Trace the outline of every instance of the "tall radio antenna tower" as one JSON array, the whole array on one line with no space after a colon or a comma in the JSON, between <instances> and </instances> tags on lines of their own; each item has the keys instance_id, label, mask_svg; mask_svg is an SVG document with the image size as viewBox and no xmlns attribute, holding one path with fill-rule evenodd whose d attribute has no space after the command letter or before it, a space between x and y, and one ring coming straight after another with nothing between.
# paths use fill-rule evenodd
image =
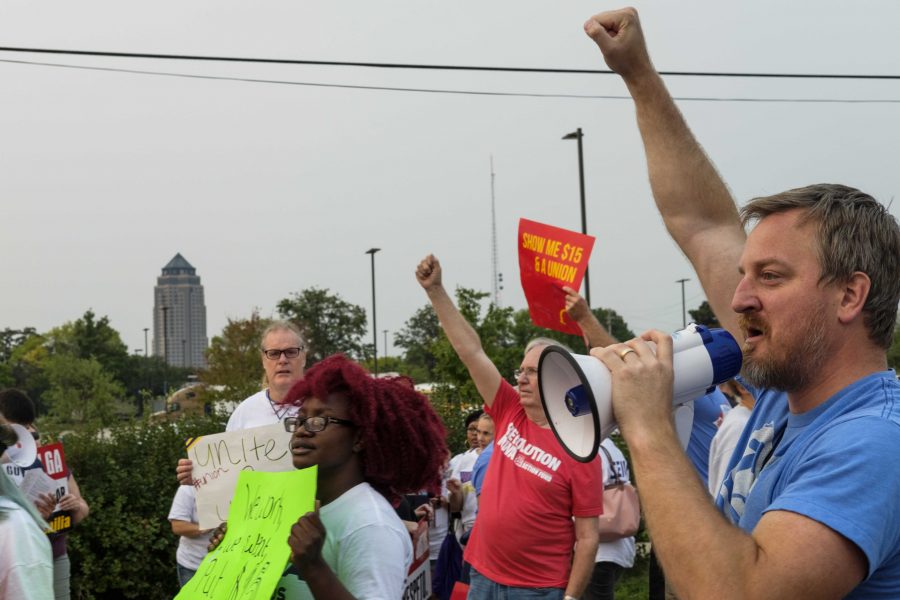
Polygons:
<instances>
[{"instance_id":1,"label":"tall radio antenna tower","mask_svg":"<svg viewBox=\"0 0 900 600\"><path fill-rule=\"evenodd\" d=\"M494 187L495 175L493 165L493 155L490 156L491 178L491 225L492 229L491 244L492 276L492 281L493 301L496 306L500 306L500 293L501 289L500 282L500 277L498 273L497 229L496 224L495 193Z\"/></svg>"}]
</instances>

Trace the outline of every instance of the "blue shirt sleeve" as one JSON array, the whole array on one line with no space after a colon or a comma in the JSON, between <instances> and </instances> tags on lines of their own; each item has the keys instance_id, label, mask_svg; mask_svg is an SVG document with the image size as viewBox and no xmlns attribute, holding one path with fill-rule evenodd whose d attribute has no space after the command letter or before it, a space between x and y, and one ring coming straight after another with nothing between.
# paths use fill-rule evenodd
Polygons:
<instances>
[{"instance_id":1,"label":"blue shirt sleeve","mask_svg":"<svg viewBox=\"0 0 900 600\"><path fill-rule=\"evenodd\" d=\"M473 467L472 476L472 483L476 490L476 493L480 495L484 479L494 447L493 441L478 457Z\"/></svg>"}]
</instances>

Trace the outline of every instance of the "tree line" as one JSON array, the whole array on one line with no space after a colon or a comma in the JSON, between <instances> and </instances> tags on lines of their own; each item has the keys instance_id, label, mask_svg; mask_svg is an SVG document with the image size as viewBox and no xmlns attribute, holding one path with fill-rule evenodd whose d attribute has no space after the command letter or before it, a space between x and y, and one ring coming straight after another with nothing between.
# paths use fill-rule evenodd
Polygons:
<instances>
[{"instance_id":1,"label":"tree line","mask_svg":"<svg viewBox=\"0 0 900 600\"><path fill-rule=\"evenodd\" d=\"M80 318L42 333L32 328L0 330L0 387L17 387L26 391L36 402L40 415L61 427L102 426L140 414L147 401L178 388L192 376L206 384L206 401L240 400L261 389L263 373L258 353L260 334L271 321L254 309L247 318L229 318L221 333L213 337L207 351L208 369L198 372L166 364L162 357L131 354L106 316L98 317L89 309ZM430 305L424 303L393 336L393 345L403 351L397 356L379 358L379 372L397 372L419 383L432 382L431 397L452 432L465 409L480 405L478 394L444 334ZM373 369L373 348L367 339L367 313L363 307L350 303L328 289L309 287L277 302L276 317L293 322L302 330L309 346L308 366L335 352L342 352ZM552 337L581 353L585 346L579 337L535 327L526 309L503 308L488 301L488 293L460 286L455 293L459 309L481 337L486 353L504 374L511 378L527 340L537 336ZM619 339L629 339L635 334L613 308L593 308L594 315ZM719 325L705 300L697 309L689 311L693 320L713 327ZM900 365L900 336L896 336L889 357L892 366Z\"/></svg>"}]
</instances>

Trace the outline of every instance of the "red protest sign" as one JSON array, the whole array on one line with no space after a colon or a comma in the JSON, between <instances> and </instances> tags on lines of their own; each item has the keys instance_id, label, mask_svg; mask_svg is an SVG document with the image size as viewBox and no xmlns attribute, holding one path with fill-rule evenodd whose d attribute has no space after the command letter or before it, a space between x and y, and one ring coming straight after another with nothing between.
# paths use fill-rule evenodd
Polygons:
<instances>
[{"instance_id":1,"label":"red protest sign","mask_svg":"<svg viewBox=\"0 0 900 600\"><path fill-rule=\"evenodd\" d=\"M36 450L44 470L52 479L67 479L69 473L65 461L62 443L58 442L41 446Z\"/></svg>"},{"instance_id":2,"label":"red protest sign","mask_svg":"<svg viewBox=\"0 0 900 600\"><path fill-rule=\"evenodd\" d=\"M520 218L518 238L519 258L521 279L531 318L535 325L581 336L581 329L570 319L565 311L565 294L562 290L563 285L579 290L595 240L595 237Z\"/></svg>"}]
</instances>

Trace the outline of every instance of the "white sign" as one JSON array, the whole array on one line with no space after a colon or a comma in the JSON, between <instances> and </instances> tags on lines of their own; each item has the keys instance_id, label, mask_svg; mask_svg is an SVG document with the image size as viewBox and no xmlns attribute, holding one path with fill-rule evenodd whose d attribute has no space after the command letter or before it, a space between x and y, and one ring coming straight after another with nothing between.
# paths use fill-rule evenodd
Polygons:
<instances>
[{"instance_id":1,"label":"white sign","mask_svg":"<svg viewBox=\"0 0 900 600\"><path fill-rule=\"evenodd\" d=\"M429 558L429 545L427 531L428 527L427 520L423 519L419 521L417 530L411 534L414 551L414 559L410 567L401 600L427 600L431 595L431 572Z\"/></svg>"},{"instance_id":2,"label":"white sign","mask_svg":"<svg viewBox=\"0 0 900 600\"><path fill-rule=\"evenodd\" d=\"M251 470L270 472L290 471L294 469L290 447L291 433L285 431L283 423L216 434L192 439L187 448L188 457L192 462L192 476L195 486L199 526L201 530L213 528L226 520L240 470Z\"/></svg>"}]
</instances>

